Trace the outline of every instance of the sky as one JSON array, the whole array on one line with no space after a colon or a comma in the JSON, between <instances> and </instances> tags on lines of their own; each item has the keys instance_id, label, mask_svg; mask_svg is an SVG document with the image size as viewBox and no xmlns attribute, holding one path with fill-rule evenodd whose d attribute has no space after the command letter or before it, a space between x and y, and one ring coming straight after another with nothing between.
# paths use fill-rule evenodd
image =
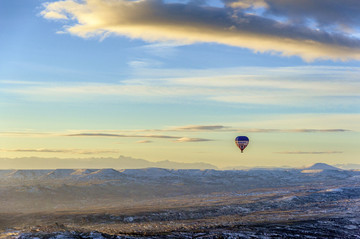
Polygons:
<instances>
[{"instance_id":1,"label":"sky","mask_svg":"<svg viewBox=\"0 0 360 239\"><path fill-rule=\"evenodd\" d=\"M202 162L212 164L220 168L236 166L253 167L258 166L277 167L286 166L299 167L319 162L334 164L360 163L360 14L360 2L356 0L318 0L178 0L1 0L0 5L0 158L14 159L13 168L34 168L34 157L49 158L46 167L51 168L61 159L83 160L86 169L86 159L92 158L101 162L101 158L122 156L154 162L166 160L187 163ZM234 138L245 134L251 141L242 154L235 146ZM17 164L15 158L30 158L26 163Z\"/></svg>"}]
</instances>

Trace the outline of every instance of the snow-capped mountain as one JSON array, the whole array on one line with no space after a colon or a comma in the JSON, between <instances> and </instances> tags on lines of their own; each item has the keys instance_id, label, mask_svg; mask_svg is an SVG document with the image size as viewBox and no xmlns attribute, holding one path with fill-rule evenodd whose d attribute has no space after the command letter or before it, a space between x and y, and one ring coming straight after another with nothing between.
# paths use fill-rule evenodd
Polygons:
<instances>
[{"instance_id":1,"label":"snow-capped mountain","mask_svg":"<svg viewBox=\"0 0 360 239\"><path fill-rule=\"evenodd\" d=\"M302 169L305 170L342 170L338 168L324 163L317 163L309 167Z\"/></svg>"}]
</instances>

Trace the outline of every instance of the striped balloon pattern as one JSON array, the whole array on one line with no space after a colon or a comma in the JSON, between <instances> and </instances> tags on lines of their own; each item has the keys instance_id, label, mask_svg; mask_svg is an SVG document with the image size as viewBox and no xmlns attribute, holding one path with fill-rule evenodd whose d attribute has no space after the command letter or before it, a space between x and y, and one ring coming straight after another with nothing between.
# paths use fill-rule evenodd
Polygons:
<instances>
[{"instance_id":1,"label":"striped balloon pattern","mask_svg":"<svg viewBox=\"0 0 360 239\"><path fill-rule=\"evenodd\" d=\"M241 151L242 154L243 152L243 151L247 146L249 143L249 138L245 136L238 136L235 138L235 142L237 146Z\"/></svg>"}]
</instances>

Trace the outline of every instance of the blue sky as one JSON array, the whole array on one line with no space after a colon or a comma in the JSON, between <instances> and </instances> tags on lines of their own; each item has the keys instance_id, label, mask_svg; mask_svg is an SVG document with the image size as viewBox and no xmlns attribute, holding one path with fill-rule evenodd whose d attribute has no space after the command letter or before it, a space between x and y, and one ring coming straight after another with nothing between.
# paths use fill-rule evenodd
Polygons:
<instances>
[{"instance_id":1,"label":"blue sky","mask_svg":"<svg viewBox=\"0 0 360 239\"><path fill-rule=\"evenodd\" d=\"M180 162L206 162L220 167L235 166L300 166L317 162L338 163L357 163L359 154L360 84L360 46L358 16L359 2L347 0L340 8L331 1L314 2L310 1L249 0L213 2L180 1L176 2L104 0L72 1L5 0L0 2L0 156L4 158L27 157L31 156L68 158L115 157L121 155L153 161L168 160ZM240 155L233 142L236 135L247 135L250 139L250 146ZM28 165L13 165L24 168Z\"/></svg>"}]
</instances>

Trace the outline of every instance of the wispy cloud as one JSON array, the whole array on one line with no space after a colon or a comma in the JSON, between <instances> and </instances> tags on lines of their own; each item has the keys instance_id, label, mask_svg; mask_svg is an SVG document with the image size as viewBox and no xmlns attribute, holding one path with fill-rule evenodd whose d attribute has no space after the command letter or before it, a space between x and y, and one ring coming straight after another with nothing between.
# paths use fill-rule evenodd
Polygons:
<instances>
[{"instance_id":1,"label":"wispy cloud","mask_svg":"<svg viewBox=\"0 0 360 239\"><path fill-rule=\"evenodd\" d=\"M154 141L148 140L141 140L139 141L135 142L137 143L151 143Z\"/></svg>"},{"instance_id":2,"label":"wispy cloud","mask_svg":"<svg viewBox=\"0 0 360 239\"><path fill-rule=\"evenodd\" d=\"M65 136L78 137L111 137L130 138L150 138L169 139L175 139L175 142L197 142L212 141L212 139L200 138L191 138L179 136L163 135L127 135L117 134L97 133L82 133L78 134L70 134ZM144 141L141 142L144 143Z\"/></svg>"},{"instance_id":3,"label":"wispy cloud","mask_svg":"<svg viewBox=\"0 0 360 239\"><path fill-rule=\"evenodd\" d=\"M175 139L182 138L179 136L168 135L150 134L140 134L142 133L151 132L156 133L187 132L191 133L214 132L227 132L250 133L336 133L351 132L354 130L347 129L335 128L331 128L325 129L321 128L315 129L317 128L306 129L308 128L296 129L262 128L240 128L228 126L220 125L185 125L187 126L182 126L166 127L162 129L147 129L125 130L109 130L87 131L88 132L80 131L78 133L68 134L64 136L86 136L93 137L91 136L100 137L129 137L158 138L164 138ZM120 134L116 132L125 132L128 134ZM129 134L131 133L137 133L135 134Z\"/></svg>"},{"instance_id":4,"label":"wispy cloud","mask_svg":"<svg viewBox=\"0 0 360 239\"><path fill-rule=\"evenodd\" d=\"M344 132L348 132L352 130L344 129L237 129L236 131L240 132L259 133L274 133L278 132L287 133L325 133Z\"/></svg>"},{"instance_id":5,"label":"wispy cloud","mask_svg":"<svg viewBox=\"0 0 360 239\"><path fill-rule=\"evenodd\" d=\"M231 130L235 130L230 127L221 125L186 125L188 126L184 126L172 127L167 130L172 131L218 131Z\"/></svg>"},{"instance_id":6,"label":"wispy cloud","mask_svg":"<svg viewBox=\"0 0 360 239\"><path fill-rule=\"evenodd\" d=\"M275 153L282 154L341 154L344 152L340 151L285 151L283 152L277 152Z\"/></svg>"},{"instance_id":7,"label":"wispy cloud","mask_svg":"<svg viewBox=\"0 0 360 239\"><path fill-rule=\"evenodd\" d=\"M327 133L327 132L331 133L336 132L348 132L352 130L346 129L276 129L254 128L249 128L251 129L243 128L237 128L228 126L220 125L187 125L189 126L184 126L172 127L165 129L159 130L162 131L178 131L201 132L212 132L216 131L225 132L237 132L260 133L275 133L279 132L288 133Z\"/></svg>"},{"instance_id":8,"label":"wispy cloud","mask_svg":"<svg viewBox=\"0 0 360 239\"><path fill-rule=\"evenodd\" d=\"M48 137L61 136L61 134L59 134L51 132L42 132L28 131L24 130L26 131L5 131L1 132L0 130L0 136L15 137L19 136L20 137Z\"/></svg>"},{"instance_id":9,"label":"wispy cloud","mask_svg":"<svg viewBox=\"0 0 360 239\"><path fill-rule=\"evenodd\" d=\"M200 1L198 5L194 0L186 3L171 3L159 0L130 1L122 0L92 0L80 1L70 0L44 3L44 10L40 13L44 18L63 20L65 32L85 38L97 36L103 38L109 35L118 35L142 39L149 42L163 42L174 41L189 44L197 42L211 42L252 49L257 52L275 52L286 56L297 55L308 61L316 59L328 59L339 60L360 59L360 40L356 37L358 33L359 12L360 4L355 0L343 0L340 5L335 1L330 0L316 1L307 0L303 1L263 0L222 0L223 7L210 6L210 1Z\"/></svg>"},{"instance_id":10,"label":"wispy cloud","mask_svg":"<svg viewBox=\"0 0 360 239\"><path fill-rule=\"evenodd\" d=\"M11 80L0 80L0 84L13 85L40 85L44 83L41 82L31 81L27 81Z\"/></svg>"},{"instance_id":11,"label":"wispy cloud","mask_svg":"<svg viewBox=\"0 0 360 239\"><path fill-rule=\"evenodd\" d=\"M181 137L183 138L179 138L174 141L177 142L199 142L214 141L210 139L199 138L195 138Z\"/></svg>"},{"instance_id":12,"label":"wispy cloud","mask_svg":"<svg viewBox=\"0 0 360 239\"><path fill-rule=\"evenodd\" d=\"M171 132L178 133L182 132L196 133L204 133L208 132L219 133L229 132L244 133L340 133L351 132L354 130L348 129L335 128L321 129L322 128L316 129L315 128L309 129L304 128L302 129L286 129L264 128L242 128L220 125L188 125L182 126L166 127L162 129L145 129L123 130L116 129L110 130L74 130L62 132L46 132L24 131L10 131L0 132L0 136L5 137L77 137L103 137L126 138L147 138L170 139L193 139L184 136L172 135L166 134ZM158 133L164 133L162 134L147 134L147 132ZM143 141L137 141L142 143L148 142L148 139ZM208 142L211 139L200 139Z\"/></svg>"},{"instance_id":13,"label":"wispy cloud","mask_svg":"<svg viewBox=\"0 0 360 239\"><path fill-rule=\"evenodd\" d=\"M167 58L175 55L178 50L177 51L177 47L184 45L176 42L159 42L157 43L152 43L139 48L142 50L144 50L149 53L156 56L164 58Z\"/></svg>"},{"instance_id":14,"label":"wispy cloud","mask_svg":"<svg viewBox=\"0 0 360 239\"><path fill-rule=\"evenodd\" d=\"M156 138L173 139L177 139L182 137L166 135L129 135L117 134L99 133L80 133L78 134L69 134L64 136L79 137L114 137L133 138Z\"/></svg>"},{"instance_id":15,"label":"wispy cloud","mask_svg":"<svg viewBox=\"0 0 360 239\"><path fill-rule=\"evenodd\" d=\"M84 154L88 155L92 154L96 155L99 154L118 153L120 152L116 150L95 150L75 149L46 149L42 148L40 149L0 149L0 152L4 152L29 153L57 153L76 154Z\"/></svg>"},{"instance_id":16,"label":"wispy cloud","mask_svg":"<svg viewBox=\"0 0 360 239\"><path fill-rule=\"evenodd\" d=\"M345 132L350 131L352 130L342 129L296 129L292 130L286 130L289 132L304 132L306 133L311 132L309 133L315 132L313 133L320 132Z\"/></svg>"},{"instance_id":17,"label":"wispy cloud","mask_svg":"<svg viewBox=\"0 0 360 239\"><path fill-rule=\"evenodd\" d=\"M161 62L149 59L136 59L128 62L128 65L133 68L148 68L155 67L159 67L163 64Z\"/></svg>"},{"instance_id":18,"label":"wispy cloud","mask_svg":"<svg viewBox=\"0 0 360 239\"><path fill-rule=\"evenodd\" d=\"M285 67L275 68L263 68L219 69L215 75L213 71L192 71L190 76L185 70L175 70L165 73L151 71L148 76L139 75L132 79L114 83L97 83L89 82L79 83L71 82L59 84L45 82L39 85L18 84L16 88L5 85L0 87L0 91L10 93L27 96L33 99L46 100L72 100L76 99L97 100L112 100L116 97L123 98L128 101L135 100L161 102L167 99L193 100L225 102L231 104L276 105L280 106L305 107L309 108L322 106L343 108L344 105L357 107L359 101L360 83L357 77L360 72L360 68L332 67L300 67L289 68ZM178 76L175 78L163 76L172 73Z\"/></svg>"}]
</instances>

